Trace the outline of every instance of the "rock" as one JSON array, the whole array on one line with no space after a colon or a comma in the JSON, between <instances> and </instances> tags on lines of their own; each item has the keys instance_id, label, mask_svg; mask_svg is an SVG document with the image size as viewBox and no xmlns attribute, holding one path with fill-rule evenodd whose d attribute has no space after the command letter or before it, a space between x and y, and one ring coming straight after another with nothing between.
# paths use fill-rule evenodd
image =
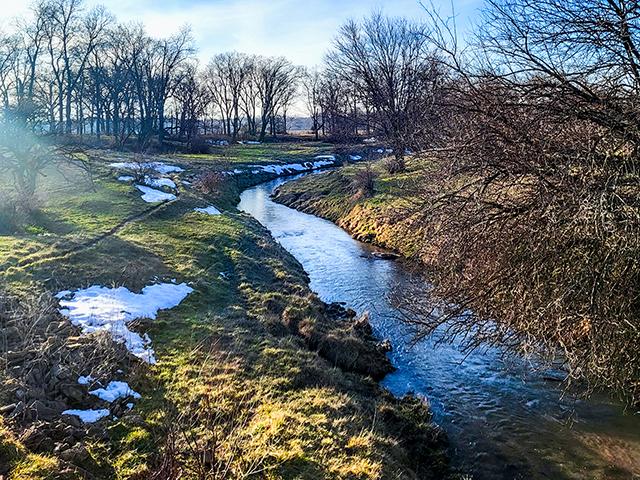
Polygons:
<instances>
[{"instance_id":1,"label":"rock","mask_svg":"<svg viewBox=\"0 0 640 480\"><path fill-rule=\"evenodd\" d=\"M85 446L80 443L78 443L63 451L60 455L62 459L70 463L76 464L76 465L87 461L91 457Z\"/></svg>"},{"instance_id":2,"label":"rock","mask_svg":"<svg viewBox=\"0 0 640 480\"><path fill-rule=\"evenodd\" d=\"M46 434L43 430L38 424L34 424L29 427L23 431L19 439L24 446L31 450L37 450L45 441L48 438Z\"/></svg>"},{"instance_id":3,"label":"rock","mask_svg":"<svg viewBox=\"0 0 640 480\"><path fill-rule=\"evenodd\" d=\"M395 260L401 257L400 256L400 255L390 252L382 251L374 251L373 253L372 251L372 256L379 259L390 260Z\"/></svg>"},{"instance_id":4,"label":"rock","mask_svg":"<svg viewBox=\"0 0 640 480\"><path fill-rule=\"evenodd\" d=\"M99 439L107 439L108 435L105 429L102 427L98 425L90 425L86 430L86 434L89 436Z\"/></svg>"},{"instance_id":5,"label":"rock","mask_svg":"<svg viewBox=\"0 0 640 480\"><path fill-rule=\"evenodd\" d=\"M65 414L61 416L61 420L66 424L74 427L78 427L78 428L82 427L82 423L80 419L75 415L67 415Z\"/></svg>"},{"instance_id":6,"label":"rock","mask_svg":"<svg viewBox=\"0 0 640 480\"><path fill-rule=\"evenodd\" d=\"M31 416L35 419L46 420L54 420L59 416L60 412L46 405L42 400L36 400L29 404L27 410L31 412Z\"/></svg>"},{"instance_id":7,"label":"rock","mask_svg":"<svg viewBox=\"0 0 640 480\"><path fill-rule=\"evenodd\" d=\"M82 403L85 398L85 393L81 387L76 384L68 383L58 385L58 389L63 396L77 403Z\"/></svg>"}]
</instances>

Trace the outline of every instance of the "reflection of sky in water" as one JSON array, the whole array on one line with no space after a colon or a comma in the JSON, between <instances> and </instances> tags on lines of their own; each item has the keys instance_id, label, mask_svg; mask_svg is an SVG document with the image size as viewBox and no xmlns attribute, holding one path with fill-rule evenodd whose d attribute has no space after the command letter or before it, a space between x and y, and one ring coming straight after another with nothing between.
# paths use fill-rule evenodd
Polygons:
<instances>
[{"instance_id":1,"label":"reflection of sky in water","mask_svg":"<svg viewBox=\"0 0 640 480\"><path fill-rule=\"evenodd\" d=\"M413 392L425 395L429 400L438 423L448 432L456 459L474 472L474 478L554 478L605 478L616 479L631 478L631 470L640 475L640 418L622 414L620 408L600 399L586 402L560 398L558 388L516 364L506 365L495 351L476 352L466 357L452 345L435 345L429 339L411 347L409 330L396 320L386 294L409 275L394 262L371 257L369 247L354 240L345 232L328 221L293 210L270 200L271 190L283 183L282 179L244 191L239 208L251 214L271 231L273 236L302 264L309 275L312 289L326 302L343 301L359 312L369 311L375 332L381 338L390 338L394 348L390 356L398 370L385 378L382 384L396 395Z\"/></svg>"}]
</instances>

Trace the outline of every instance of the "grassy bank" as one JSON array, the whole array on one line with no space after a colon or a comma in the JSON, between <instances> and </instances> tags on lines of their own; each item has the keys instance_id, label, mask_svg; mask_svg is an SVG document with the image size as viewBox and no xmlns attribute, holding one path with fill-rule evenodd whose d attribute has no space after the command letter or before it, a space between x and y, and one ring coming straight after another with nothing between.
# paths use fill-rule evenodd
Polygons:
<instances>
[{"instance_id":1,"label":"grassy bank","mask_svg":"<svg viewBox=\"0 0 640 480\"><path fill-rule=\"evenodd\" d=\"M381 161L371 164L371 170L375 177L373 195L363 195L358 187L356 178L358 173L365 170L366 166L362 164L351 165L324 174L308 176L282 186L278 189L275 200L293 208L328 219L347 231L356 239L395 251L404 256L410 256L419 251L421 234L412 216L406 212L415 211L418 199L410 194L425 174L425 163L419 159L412 159L408 162L406 171L399 174L388 174Z\"/></svg>"},{"instance_id":2,"label":"grassy bank","mask_svg":"<svg viewBox=\"0 0 640 480\"><path fill-rule=\"evenodd\" d=\"M15 299L20 306L33 302L42 313L29 329L38 331L28 352L4 352L1 397L5 419L0 424L0 474L12 479L63 478L240 478L444 478L447 474L443 435L430 422L429 410L417 400L395 401L374 382L390 367L371 336L345 310L324 304L308 289L308 280L301 266L254 220L234 209L241 188L267 178L256 176L229 177L213 195L206 197L193 188L193 181L203 169L226 170L229 162L238 165L285 163L327 152L328 146L278 144L272 151L270 146L233 146L207 156L167 156L154 159L181 166L186 171L171 175L179 187L176 201L156 205L144 203L132 185L117 181L118 172L106 166L109 162L128 160L116 152L90 152L92 181L76 167L49 171L41 186L38 208L13 232L0 235L0 283L8 304ZM154 282L188 282L195 291L176 308L159 312L157 320L137 322L134 328L151 336L158 361L157 365L143 364L105 338L83 336L59 314L51 293L93 285L124 286L135 292ZM51 409L67 407L80 408L91 398L83 387L75 397L55 382L63 369L67 379L89 374L104 383L115 377L125 380L143 397L132 410L112 410L110 418L92 426L30 414L16 415L16 404L39 401ZM21 365L37 363L41 383L54 386L37 392L33 387L34 369L27 372L11 363L18 355ZM213 203L223 215L209 216L193 210Z\"/></svg>"}]
</instances>

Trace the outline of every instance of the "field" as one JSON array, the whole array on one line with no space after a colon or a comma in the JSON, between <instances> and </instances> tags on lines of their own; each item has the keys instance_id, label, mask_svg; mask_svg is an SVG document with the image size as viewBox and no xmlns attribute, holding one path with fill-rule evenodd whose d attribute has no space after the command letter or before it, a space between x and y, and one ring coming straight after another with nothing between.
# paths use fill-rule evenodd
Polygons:
<instances>
[{"instance_id":1,"label":"field","mask_svg":"<svg viewBox=\"0 0 640 480\"><path fill-rule=\"evenodd\" d=\"M280 144L268 145L232 145L206 155L168 155L147 159L180 166L185 171L167 175L177 183L177 200L157 204L145 203L131 183L116 180L123 173L108 167L109 162L133 160L131 155L110 151L88 151L89 172L71 165L46 172L41 182L34 211L14 228L0 232L0 284L5 304L33 305L43 313L28 329L15 332L21 340L31 339L25 352L0 351L4 357L0 400L5 418L0 425L0 474L12 479L67 478L175 478L180 472L181 478L442 478L448 473L442 434L429 421L429 411L420 401L391 399L374 381L390 366L374 341L342 308L324 305L308 288L308 280L300 264L275 242L261 225L235 208L241 188L269 178L269 174L230 176L207 196L193 187L203 170L225 171L230 168L309 160L332 151L327 144ZM140 320L131 328L152 338L157 365L142 363L102 335L83 335L59 314L54 293L97 285L110 287L125 286L133 292L159 282L188 284L194 290L178 307L160 311L155 321ZM17 401L27 406L37 400L48 408L104 406L82 389L75 398L65 394L56 378L90 375L103 384L114 378L125 380L141 397L132 410L111 408L110 418L88 426L65 418L15 414ZM34 372L10 366L17 354L23 365L41 362L38 373L51 388L36 392L31 385ZM210 216L193 210L214 204L223 214Z\"/></svg>"}]
</instances>

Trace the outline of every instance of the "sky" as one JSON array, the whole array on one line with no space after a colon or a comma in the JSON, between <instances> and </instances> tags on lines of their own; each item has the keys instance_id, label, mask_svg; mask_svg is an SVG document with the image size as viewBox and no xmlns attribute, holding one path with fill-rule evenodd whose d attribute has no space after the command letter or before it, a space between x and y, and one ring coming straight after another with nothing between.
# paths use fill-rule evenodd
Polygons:
<instances>
[{"instance_id":1,"label":"sky","mask_svg":"<svg viewBox=\"0 0 640 480\"><path fill-rule=\"evenodd\" d=\"M102 4L121 22L142 22L151 36L164 37L176 32L184 25L190 25L195 41L199 60L204 64L216 53L231 51L286 57L295 64L312 67L320 64L339 26L350 18L361 18L378 9L391 16L403 16L416 19L424 18L424 11L418 0L101 0L84 0L87 6ZM444 16L450 16L453 7L456 15L458 30L462 34L469 29L483 0L431 0ZM32 0L5 0L0 11L0 31L10 30L13 18L28 14Z\"/></svg>"}]
</instances>

